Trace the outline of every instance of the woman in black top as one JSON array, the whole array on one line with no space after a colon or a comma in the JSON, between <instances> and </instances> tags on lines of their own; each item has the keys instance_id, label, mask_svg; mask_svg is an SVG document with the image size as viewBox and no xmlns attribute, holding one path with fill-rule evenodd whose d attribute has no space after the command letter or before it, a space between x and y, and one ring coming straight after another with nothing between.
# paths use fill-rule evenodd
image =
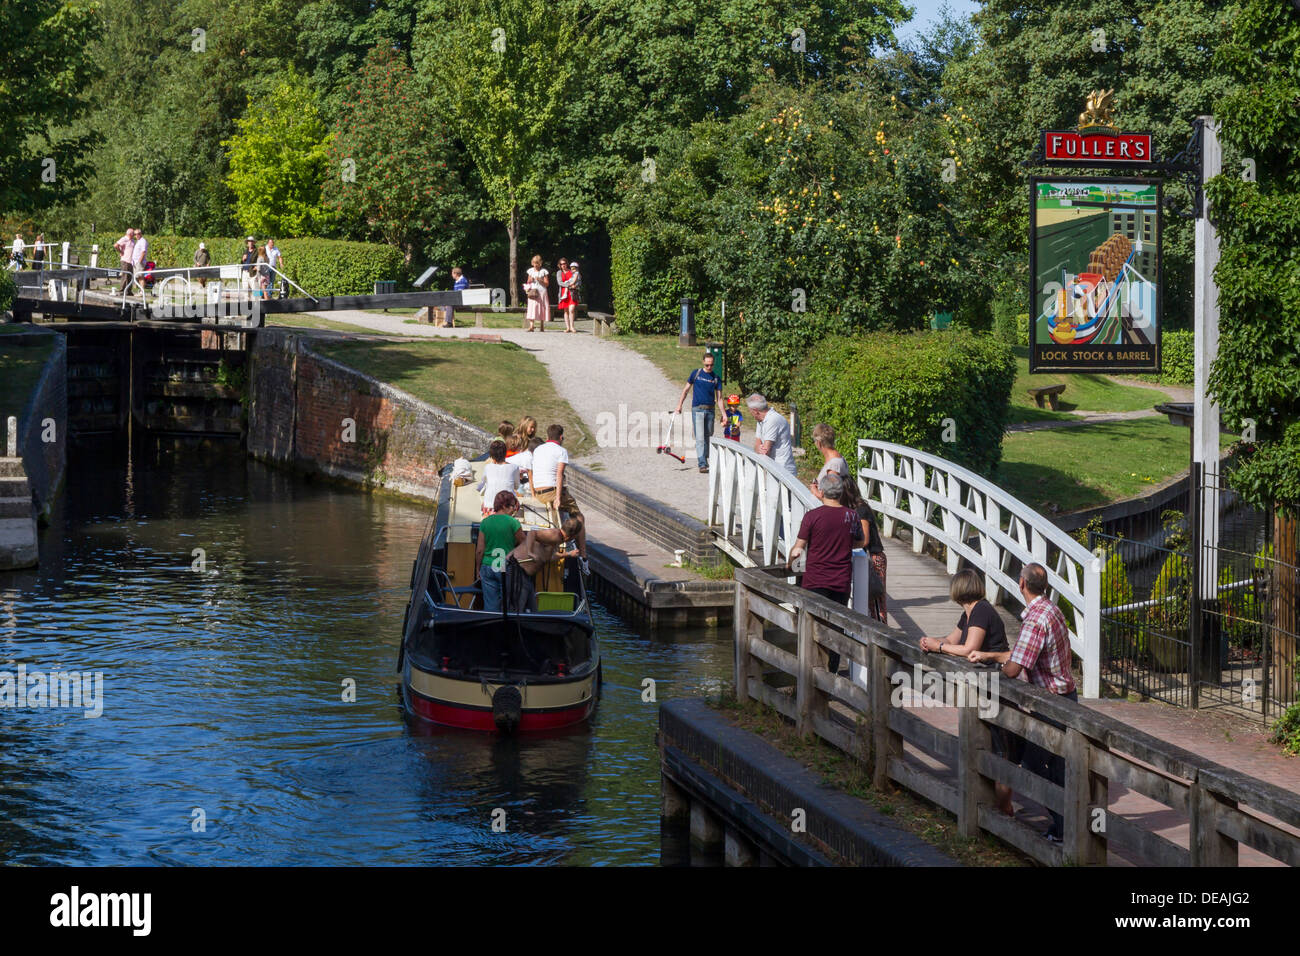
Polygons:
<instances>
[{"instance_id":1,"label":"woman in black top","mask_svg":"<svg viewBox=\"0 0 1300 956\"><path fill-rule=\"evenodd\" d=\"M950 588L950 598L963 607L963 612L953 630L944 639L921 637L920 644L922 651L943 653L965 659L972 651L995 651L1004 652L1009 650L1004 622L993 606L984 598L985 588L978 571L966 569L953 576ZM990 729L994 753L1017 765L1021 761L1024 740L994 725ZM1000 811L1009 816L1014 814L1011 788L998 782L995 786L996 803Z\"/></svg>"},{"instance_id":2,"label":"woman in black top","mask_svg":"<svg viewBox=\"0 0 1300 956\"><path fill-rule=\"evenodd\" d=\"M881 537L876 524L876 518L872 507L861 497L855 480L845 480L843 503L845 507L855 510L862 525L866 547L873 569L879 578L881 585L880 593L870 598L869 609L870 615L883 623L887 623L886 599L887 595L886 581L887 561Z\"/></svg>"}]
</instances>

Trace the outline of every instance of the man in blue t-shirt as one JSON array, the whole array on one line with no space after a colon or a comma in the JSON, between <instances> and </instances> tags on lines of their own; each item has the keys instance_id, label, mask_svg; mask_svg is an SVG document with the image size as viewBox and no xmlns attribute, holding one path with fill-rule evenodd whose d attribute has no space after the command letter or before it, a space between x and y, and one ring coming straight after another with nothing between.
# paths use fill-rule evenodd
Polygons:
<instances>
[{"instance_id":1,"label":"man in blue t-shirt","mask_svg":"<svg viewBox=\"0 0 1300 956\"><path fill-rule=\"evenodd\" d=\"M713 372L714 360L712 353L706 352L703 358L703 368L694 370L689 376L675 412L680 413L687 394L693 389L692 414L698 464L700 473L708 473L708 448L714 429L714 407L717 412L716 423L725 422L721 379Z\"/></svg>"}]
</instances>

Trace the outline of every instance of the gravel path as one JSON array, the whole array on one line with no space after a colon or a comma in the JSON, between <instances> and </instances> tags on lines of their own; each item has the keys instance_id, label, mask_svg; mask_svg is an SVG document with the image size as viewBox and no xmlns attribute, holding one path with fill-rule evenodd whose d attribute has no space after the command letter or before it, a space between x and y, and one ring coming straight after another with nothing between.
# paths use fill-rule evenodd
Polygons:
<instances>
[{"instance_id":1,"label":"gravel path","mask_svg":"<svg viewBox=\"0 0 1300 956\"><path fill-rule=\"evenodd\" d=\"M669 443L673 451L686 457L685 465L655 451L684 384L671 382L658 367L636 351L585 331L567 335L561 326L532 334L518 329L493 329L466 327L447 329L405 322L406 315L385 316L362 311L343 310L320 313L319 317L364 327L376 332L438 338L465 338L472 334L493 334L522 346L546 366L559 395L570 404L582 419L580 426L596 439L597 449L576 461L598 473L690 515L702 518L706 505L708 475L698 473L694 452L694 438L687 411L676 420ZM500 411L504 418L528 408L526 395ZM576 423L564 423L568 431Z\"/></svg>"}]
</instances>

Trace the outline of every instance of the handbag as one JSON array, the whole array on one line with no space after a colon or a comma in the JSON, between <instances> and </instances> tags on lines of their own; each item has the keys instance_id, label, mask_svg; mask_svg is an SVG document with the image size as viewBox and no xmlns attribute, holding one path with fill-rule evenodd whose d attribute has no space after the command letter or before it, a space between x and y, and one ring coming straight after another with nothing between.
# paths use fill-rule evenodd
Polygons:
<instances>
[{"instance_id":1,"label":"handbag","mask_svg":"<svg viewBox=\"0 0 1300 956\"><path fill-rule=\"evenodd\" d=\"M524 290L527 298L534 300L540 300L540 291L538 285L532 282L524 283Z\"/></svg>"}]
</instances>

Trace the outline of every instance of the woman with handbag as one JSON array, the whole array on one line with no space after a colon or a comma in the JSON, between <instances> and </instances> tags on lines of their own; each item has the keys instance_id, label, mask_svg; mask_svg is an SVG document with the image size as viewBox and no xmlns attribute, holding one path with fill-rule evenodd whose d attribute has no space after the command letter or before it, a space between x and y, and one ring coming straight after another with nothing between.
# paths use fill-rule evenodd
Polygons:
<instances>
[{"instance_id":1,"label":"woman with handbag","mask_svg":"<svg viewBox=\"0 0 1300 956\"><path fill-rule=\"evenodd\" d=\"M528 281L524 283L524 290L528 299L526 317L527 324L526 331L535 331L535 324L540 322L540 331L544 331L545 323L549 313L549 299L548 290L550 283L548 270L543 268L541 255L534 255L531 261L531 267L527 270Z\"/></svg>"}]
</instances>

